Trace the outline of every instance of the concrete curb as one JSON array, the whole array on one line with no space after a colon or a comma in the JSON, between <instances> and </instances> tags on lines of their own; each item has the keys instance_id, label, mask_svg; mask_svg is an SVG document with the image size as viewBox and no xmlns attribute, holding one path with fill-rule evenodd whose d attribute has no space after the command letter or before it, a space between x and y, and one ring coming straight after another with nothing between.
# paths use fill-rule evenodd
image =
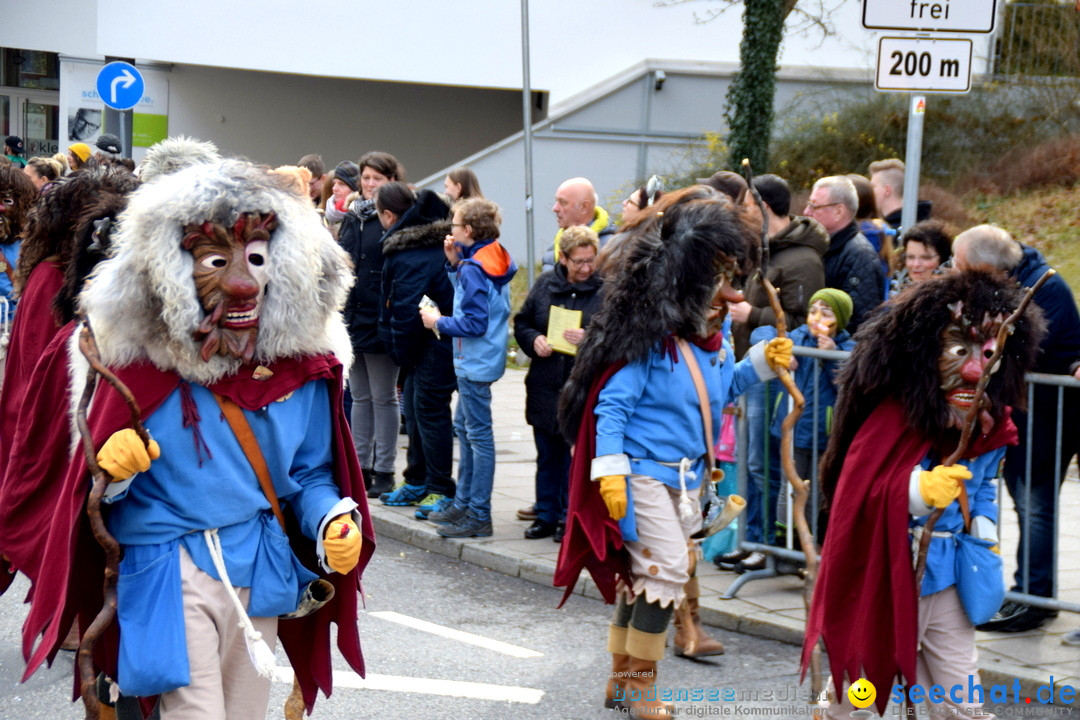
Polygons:
<instances>
[{"instance_id":1,"label":"concrete curb","mask_svg":"<svg viewBox=\"0 0 1080 720\"><path fill-rule=\"evenodd\" d=\"M377 536L388 537L424 550L472 564L550 588L556 564L501 545L500 541L491 539L447 539L438 535L433 524L412 518L412 508L405 514L379 505L378 501L369 501L372 518ZM743 614L732 610L729 601L703 596L700 601L702 619L705 624L721 629L765 638L796 646L802 646L804 627L802 621L772 612L758 611ZM999 684L1012 687L1015 680L1019 680L1022 695L1035 698L1039 687L1049 685L1050 678L1036 668L1026 667L980 656L980 677L984 687ZM575 587L574 593L595 599L603 599L591 577L584 573ZM1055 687L1067 685L1080 689L1080 677L1054 678Z\"/></svg>"}]
</instances>

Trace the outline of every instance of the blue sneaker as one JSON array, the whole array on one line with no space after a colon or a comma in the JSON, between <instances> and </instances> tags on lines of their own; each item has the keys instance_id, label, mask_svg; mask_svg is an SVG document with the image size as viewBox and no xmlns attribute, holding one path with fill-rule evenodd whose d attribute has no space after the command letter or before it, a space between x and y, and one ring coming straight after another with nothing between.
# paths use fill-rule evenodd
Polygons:
<instances>
[{"instance_id":1,"label":"blue sneaker","mask_svg":"<svg viewBox=\"0 0 1080 720\"><path fill-rule=\"evenodd\" d=\"M432 493L422 500L414 514L417 519L426 520L431 512L441 511L447 508L453 501L453 499L440 494Z\"/></svg>"},{"instance_id":2,"label":"blue sneaker","mask_svg":"<svg viewBox=\"0 0 1080 720\"><path fill-rule=\"evenodd\" d=\"M379 499L384 505L391 506L408 506L415 505L426 496L426 485L411 485L404 483L393 490L382 494Z\"/></svg>"}]
</instances>

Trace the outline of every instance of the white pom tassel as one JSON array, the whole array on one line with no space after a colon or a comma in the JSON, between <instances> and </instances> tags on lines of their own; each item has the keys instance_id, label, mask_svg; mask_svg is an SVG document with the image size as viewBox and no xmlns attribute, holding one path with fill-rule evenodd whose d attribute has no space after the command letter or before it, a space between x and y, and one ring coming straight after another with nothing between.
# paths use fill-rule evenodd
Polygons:
<instances>
[{"instance_id":1,"label":"white pom tassel","mask_svg":"<svg viewBox=\"0 0 1080 720\"><path fill-rule=\"evenodd\" d=\"M220 579L223 584L241 619L237 625L243 630L249 656L258 674L263 677L273 679L276 667L275 654L253 625L239 597L230 581L224 561L223 552L216 528L204 531L205 538L209 548L211 557Z\"/></svg>"},{"instance_id":2,"label":"white pom tassel","mask_svg":"<svg viewBox=\"0 0 1080 720\"><path fill-rule=\"evenodd\" d=\"M691 465L691 461L685 457L680 460L679 469L680 494L679 505L679 513L681 521L688 523L694 520L696 516L700 514L700 510L689 497L686 487L686 478L696 479L696 474L690 470Z\"/></svg>"}]
</instances>

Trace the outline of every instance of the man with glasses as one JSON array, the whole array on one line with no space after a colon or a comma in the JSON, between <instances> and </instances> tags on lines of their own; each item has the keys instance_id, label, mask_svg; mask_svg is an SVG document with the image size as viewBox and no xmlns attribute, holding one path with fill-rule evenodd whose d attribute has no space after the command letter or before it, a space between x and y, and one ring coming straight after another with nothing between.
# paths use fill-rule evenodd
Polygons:
<instances>
[{"instance_id":1,"label":"man with glasses","mask_svg":"<svg viewBox=\"0 0 1080 720\"><path fill-rule=\"evenodd\" d=\"M852 297L854 311L847 327L853 335L858 326L881 301L884 291L884 270L872 245L859 231L854 219L858 205L857 192L852 182L847 177L831 176L817 180L803 214L818 221L830 235L829 249L823 256L826 286L842 290Z\"/></svg>"}]
</instances>

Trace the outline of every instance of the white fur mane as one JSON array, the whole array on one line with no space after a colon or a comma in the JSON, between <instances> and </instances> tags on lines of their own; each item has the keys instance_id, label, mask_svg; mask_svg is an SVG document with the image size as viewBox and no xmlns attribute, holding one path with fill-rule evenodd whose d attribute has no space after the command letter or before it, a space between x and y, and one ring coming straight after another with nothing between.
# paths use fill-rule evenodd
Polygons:
<instances>
[{"instance_id":1,"label":"white fur mane","mask_svg":"<svg viewBox=\"0 0 1080 720\"><path fill-rule=\"evenodd\" d=\"M218 222L231 226L242 212L275 213L278 220L267 247L269 280L260 314L255 359L259 363L331 351L348 367L351 363L351 345L340 313L353 279L349 258L332 238L308 200L289 192L283 181L262 168L234 159L189 167L146 184L132 195L114 236L111 257L97 266L79 300L91 324L105 365L121 366L146 359L161 370L174 371L189 381L207 385L238 369L240 360L216 355L204 363L193 335L204 316L193 282L193 257L181 248L184 227L190 223Z\"/></svg>"}]
</instances>

